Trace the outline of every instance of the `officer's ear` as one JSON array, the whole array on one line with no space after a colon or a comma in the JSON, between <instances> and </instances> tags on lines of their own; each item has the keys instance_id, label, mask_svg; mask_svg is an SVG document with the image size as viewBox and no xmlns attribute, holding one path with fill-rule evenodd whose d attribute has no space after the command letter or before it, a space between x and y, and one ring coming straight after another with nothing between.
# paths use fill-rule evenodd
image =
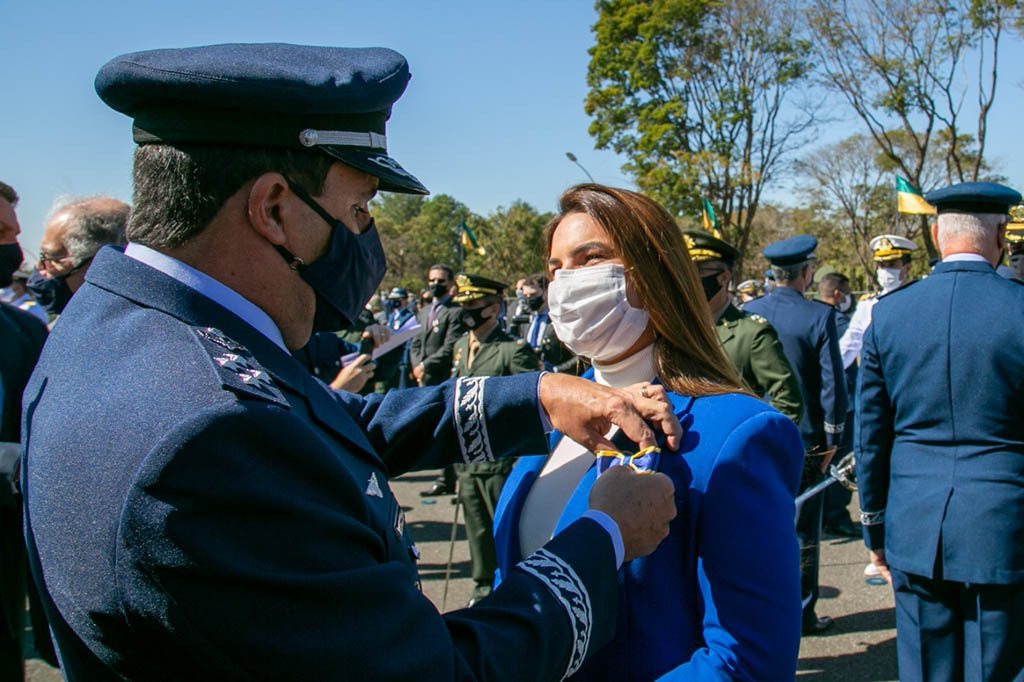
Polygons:
<instances>
[{"instance_id":1,"label":"officer's ear","mask_svg":"<svg viewBox=\"0 0 1024 682\"><path fill-rule=\"evenodd\" d=\"M272 244L282 246L287 244L287 234L284 223L297 219L297 212L302 209L285 199L290 194L287 183L280 173L271 172L262 174L253 181L249 189L247 208L248 219L253 229Z\"/></svg>"},{"instance_id":2,"label":"officer's ear","mask_svg":"<svg viewBox=\"0 0 1024 682\"><path fill-rule=\"evenodd\" d=\"M938 234L938 225L937 221L931 224L930 231L931 236L933 244L938 248L939 243Z\"/></svg>"}]
</instances>

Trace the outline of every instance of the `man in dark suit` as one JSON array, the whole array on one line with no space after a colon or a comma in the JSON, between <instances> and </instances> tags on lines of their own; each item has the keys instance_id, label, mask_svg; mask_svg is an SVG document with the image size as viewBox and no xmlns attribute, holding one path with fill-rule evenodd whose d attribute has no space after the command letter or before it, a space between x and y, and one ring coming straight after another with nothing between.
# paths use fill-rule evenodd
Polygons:
<instances>
[{"instance_id":1,"label":"man in dark suit","mask_svg":"<svg viewBox=\"0 0 1024 682\"><path fill-rule=\"evenodd\" d=\"M22 393L38 357L47 335L46 325L31 314L9 305L0 303L0 680L23 680L22 637L24 626L26 591L25 552L22 528L21 499L16 490L17 444L20 439ZM19 195L8 185L0 181L0 287L9 285L22 260L22 253L17 239L20 229L15 211ZM38 620L42 632L36 634L44 641L49 639L44 620Z\"/></svg>"},{"instance_id":2,"label":"man in dark suit","mask_svg":"<svg viewBox=\"0 0 1024 682\"><path fill-rule=\"evenodd\" d=\"M1005 244L1003 233L1009 207L1021 201L1020 193L995 183L963 183L929 193L926 198L939 212L931 233L944 258L927 278L878 298L864 338L856 404L857 477L865 539L873 562L894 585L900 680L921 680L1019 680L1024 669L1024 411L1020 397L1024 374L1024 286L994 272Z\"/></svg>"},{"instance_id":3,"label":"man in dark suit","mask_svg":"<svg viewBox=\"0 0 1024 682\"><path fill-rule=\"evenodd\" d=\"M544 274L535 274L523 280L522 290L524 303L528 313L523 321L513 332L529 344L541 361L546 370L580 375L589 368L589 363L574 354L559 340L550 320L546 298L548 281Z\"/></svg>"},{"instance_id":4,"label":"man in dark suit","mask_svg":"<svg viewBox=\"0 0 1024 682\"><path fill-rule=\"evenodd\" d=\"M744 311L761 315L776 329L786 356L797 375L804 400L804 410L799 425L807 453L801 491L819 482L829 455L841 443L847 410L847 395L838 341L835 310L826 303L806 299L803 294L812 281L814 256L817 240L811 235L800 235L769 245L762 253L771 263L776 285L768 295L745 304ZM819 539L822 521L822 496L818 495L804 504L797 522L797 530L801 545L802 588L804 605L803 628L805 635L820 632L831 625L831 617L817 617Z\"/></svg>"},{"instance_id":5,"label":"man in dark suit","mask_svg":"<svg viewBox=\"0 0 1024 682\"><path fill-rule=\"evenodd\" d=\"M461 308L452 301L455 285L454 271L446 265L436 263L428 271L427 285L432 297L431 304L420 310L418 317L421 327L420 333L409 342L409 363L412 367L413 377L421 387L437 385L451 377L454 343L466 332L462 322ZM430 488L420 492L421 496L428 497L454 494L457 474L452 466L446 466Z\"/></svg>"},{"instance_id":6,"label":"man in dark suit","mask_svg":"<svg viewBox=\"0 0 1024 682\"><path fill-rule=\"evenodd\" d=\"M317 330L342 328L355 318L382 281L387 263L367 205L378 189L425 194L425 187L386 153L385 122L410 77L405 59L391 50L231 44L133 53L108 62L96 77L97 92L110 106L134 117L136 192L125 252L102 248L52 334L24 395L23 484L30 563L50 618L66 675L73 680L562 679L612 636L616 615L616 571L621 561L654 550L674 513L670 480L625 472L591 495L594 511L524 561L481 607L441 616L419 590L414 548L386 476L453 461L488 461L545 447L545 420L595 448L612 447L602 436L613 422L648 446L656 439L645 418L663 425L674 447L682 433L667 404L555 374L453 380L437 386L363 397L325 388L289 354Z\"/></svg>"}]
</instances>

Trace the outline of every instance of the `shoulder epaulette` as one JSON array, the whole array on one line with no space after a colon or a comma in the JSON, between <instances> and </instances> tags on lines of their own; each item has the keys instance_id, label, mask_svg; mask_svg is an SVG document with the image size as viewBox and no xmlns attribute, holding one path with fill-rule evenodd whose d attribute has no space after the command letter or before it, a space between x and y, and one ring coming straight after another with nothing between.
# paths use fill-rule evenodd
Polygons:
<instances>
[{"instance_id":1,"label":"shoulder epaulette","mask_svg":"<svg viewBox=\"0 0 1024 682\"><path fill-rule=\"evenodd\" d=\"M222 331L212 327L190 327L191 331L206 353L224 387L239 393L288 407L288 402L269 374L244 346L226 336Z\"/></svg>"},{"instance_id":2,"label":"shoulder epaulette","mask_svg":"<svg viewBox=\"0 0 1024 682\"><path fill-rule=\"evenodd\" d=\"M747 313L747 317L752 320L760 324L766 324L768 323L767 319L760 315L755 313Z\"/></svg>"}]
</instances>

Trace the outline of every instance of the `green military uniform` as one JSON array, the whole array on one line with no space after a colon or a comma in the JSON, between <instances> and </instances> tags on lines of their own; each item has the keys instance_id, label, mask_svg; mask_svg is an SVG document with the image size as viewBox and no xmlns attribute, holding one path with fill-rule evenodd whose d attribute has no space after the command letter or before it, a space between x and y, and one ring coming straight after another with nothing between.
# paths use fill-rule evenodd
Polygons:
<instances>
[{"instance_id":1,"label":"green military uniform","mask_svg":"<svg viewBox=\"0 0 1024 682\"><path fill-rule=\"evenodd\" d=\"M739 372L746 385L758 396L768 396L771 406L797 423L801 420L803 409L803 401L799 383L786 357L774 328L760 315L745 313L730 304L719 318L716 329L724 352Z\"/></svg>"},{"instance_id":2,"label":"green military uniform","mask_svg":"<svg viewBox=\"0 0 1024 682\"><path fill-rule=\"evenodd\" d=\"M474 601L490 593L497 564L492 529L495 508L503 486L513 464L512 458L504 458L494 462L482 462L455 466L458 473L458 501L463 505L467 537L471 556L471 573L476 585L473 594ZM481 339L470 363L470 345L475 340L469 331L454 344L452 377L503 376L541 370L540 361L528 343L495 326L488 335ZM457 278L459 291L454 300L459 303L474 301L489 295L500 295L504 285L479 277L460 274Z\"/></svg>"},{"instance_id":3,"label":"green military uniform","mask_svg":"<svg viewBox=\"0 0 1024 682\"><path fill-rule=\"evenodd\" d=\"M772 406L798 424L803 414L803 397L798 379L784 353L782 345L773 327L762 316L745 313L729 303L718 319L716 328L724 352L739 372L744 383L759 397L767 396ZM691 258L698 266L719 264L719 274L732 269L740 253L716 234L701 230L688 230L683 233ZM705 284L705 292L711 302L719 299L720 288L709 290Z\"/></svg>"}]
</instances>

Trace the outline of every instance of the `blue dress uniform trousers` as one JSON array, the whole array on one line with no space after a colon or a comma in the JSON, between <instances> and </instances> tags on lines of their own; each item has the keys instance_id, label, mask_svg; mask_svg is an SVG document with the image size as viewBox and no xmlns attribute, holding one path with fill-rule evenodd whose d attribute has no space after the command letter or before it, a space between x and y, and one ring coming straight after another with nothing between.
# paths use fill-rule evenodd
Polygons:
<instances>
[{"instance_id":1,"label":"blue dress uniform trousers","mask_svg":"<svg viewBox=\"0 0 1024 682\"><path fill-rule=\"evenodd\" d=\"M110 248L101 251L51 337L25 393L24 464L26 527L33 576L41 586L68 680L524 680L558 679L580 667L589 653L611 638L616 608L614 551L607 532L585 519L512 570L509 581L477 608L441 615L420 592L411 542L386 478L416 466L435 467L460 454L462 461L485 461L547 446L538 418L537 373L498 379L460 379L435 387L365 397L328 390L282 349L232 313L175 280Z\"/></svg>"},{"instance_id":2,"label":"blue dress uniform trousers","mask_svg":"<svg viewBox=\"0 0 1024 682\"><path fill-rule=\"evenodd\" d=\"M901 679L1018 679L1024 669L1024 606L1018 589L1024 584L1024 434L1024 285L1001 277L985 262L955 261L938 264L928 278L882 297L872 310L872 322L866 331L858 384L855 436L858 484L866 542L870 549L883 549L895 577ZM939 672L962 664L961 672L947 677Z\"/></svg>"},{"instance_id":3,"label":"blue dress uniform trousers","mask_svg":"<svg viewBox=\"0 0 1024 682\"><path fill-rule=\"evenodd\" d=\"M798 377L804 399L804 410L799 429L809 455L806 461L801 491L821 481L821 460L813 454L841 444L847 412L847 394L836 325L836 311L828 304L806 299L800 292L788 287L776 287L772 293L744 304L744 310L763 315L775 329L782 343L785 354ZM823 508L823 495L817 495L803 505L797 524L797 532L801 545L801 573L805 626L811 626L816 618L815 607L819 592L818 578L819 548Z\"/></svg>"},{"instance_id":4,"label":"blue dress uniform trousers","mask_svg":"<svg viewBox=\"0 0 1024 682\"><path fill-rule=\"evenodd\" d=\"M571 679L588 681L703 680L793 681L795 674L801 627L798 552L793 522L794 502L804 453L794 422L762 402L735 393L696 399L668 393L685 432L679 452L662 452L656 469L673 479L677 512L668 537L653 554L624 564L619 573L619 615L615 638ZM521 557L519 521L523 505L548 456L520 457L502 493L496 514L495 533L501 583ZM556 524L556 538L586 511L589 494L598 474L592 465L577 485Z\"/></svg>"}]
</instances>

